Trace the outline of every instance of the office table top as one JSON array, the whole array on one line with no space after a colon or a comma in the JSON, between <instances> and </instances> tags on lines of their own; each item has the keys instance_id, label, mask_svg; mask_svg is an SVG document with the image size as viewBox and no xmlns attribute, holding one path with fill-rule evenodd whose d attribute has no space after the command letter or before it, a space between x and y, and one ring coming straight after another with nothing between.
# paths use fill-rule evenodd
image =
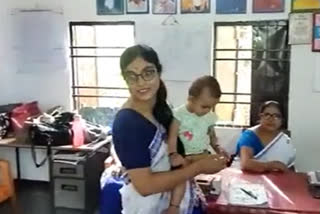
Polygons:
<instances>
[{"instance_id":1,"label":"office table top","mask_svg":"<svg viewBox=\"0 0 320 214\"><path fill-rule=\"evenodd\" d=\"M50 147L54 150L61 150L80 151L93 151L97 150L107 144L111 142L112 138L111 136L108 136L107 139L97 143L91 143L83 145L78 147L74 147L71 145L60 146L56 146ZM24 143L18 142L20 141L15 138L6 138L0 140L0 147L4 147L21 148L30 148L33 146L29 143ZM34 147L37 149L47 149L47 146L37 145Z\"/></svg>"}]
</instances>

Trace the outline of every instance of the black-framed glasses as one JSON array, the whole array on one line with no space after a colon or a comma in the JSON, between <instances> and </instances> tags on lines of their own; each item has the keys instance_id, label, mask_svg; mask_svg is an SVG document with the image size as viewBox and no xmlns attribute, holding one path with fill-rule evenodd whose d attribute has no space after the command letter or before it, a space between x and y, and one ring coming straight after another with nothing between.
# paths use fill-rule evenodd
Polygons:
<instances>
[{"instance_id":1,"label":"black-framed glasses","mask_svg":"<svg viewBox=\"0 0 320 214\"><path fill-rule=\"evenodd\" d=\"M277 113L272 114L267 112L265 113L263 113L261 114L263 118L268 119L272 118L275 119L279 120L283 118L282 117L281 114Z\"/></svg>"},{"instance_id":2,"label":"black-framed glasses","mask_svg":"<svg viewBox=\"0 0 320 214\"><path fill-rule=\"evenodd\" d=\"M137 74L131 71L127 71L124 75L124 79L126 80L128 84L135 84L139 81L139 77L140 77L145 81L150 81L154 79L156 75L156 71L157 72L155 68L151 68L144 70L141 74Z\"/></svg>"}]
</instances>

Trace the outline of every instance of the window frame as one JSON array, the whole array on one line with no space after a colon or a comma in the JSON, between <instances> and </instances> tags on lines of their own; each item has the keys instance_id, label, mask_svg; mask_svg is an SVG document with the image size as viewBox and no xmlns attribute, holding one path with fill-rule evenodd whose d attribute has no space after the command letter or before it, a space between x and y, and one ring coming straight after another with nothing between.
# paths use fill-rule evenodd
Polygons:
<instances>
[{"instance_id":1,"label":"window frame","mask_svg":"<svg viewBox=\"0 0 320 214\"><path fill-rule=\"evenodd\" d=\"M218 27L225 26L229 27L232 26L274 26L271 24L272 22L279 23L284 22L289 29L289 25L288 20L282 19L275 20L268 20L246 21L224 22L213 22L213 36L212 59L212 71L211 75L215 77L217 72L216 69L216 61L234 61L236 65L235 66L235 81L234 86L235 84L235 90L237 90L237 83L238 79L236 74L238 70L238 61L252 61L250 62L258 61L262 61L289 62L290 65L291 55L291 47L292 46L288 45L288 49L268 49L270 48L262 49L253 49L255 48L247 49L220 49L216 47L218 42L217 38L218 34ZM240 51L262 52L266 51L268 53L273 52L277 52L282 51L288 53L289 59L268 59L269 54L266 54L266 58L260 59L262 58L253 58L255 57L247 58L239 58L238 55ZM236 57L232 58L217 58L217 51L235 51ZM249 101L251 102L224 101L220 101L219 104L241 104L250 105L250 109L255 102ZM239 125L231 124L233 125L225 124L227 125L221 124L216 124L216 126L226 127L243 128L247 128L253 125L249 120L249 125ZM243 95L252 97L256 93L253 93L251 88L251 93L224 92L222 92L222 96L225 95ZM232 117L232 121L234 121L234 114ZM250 112L250 118L252 117L251 110ZM279 25L278 23L274 25ZM266 32L269 34L269 31Z\"/></svg>"},{"instance_id":2,"label":"window frame","mask_svg":"<svg viewBox=\"0 0 320 214\"><path fill-rule=\"evenodd\" d=\"M77 26L98 26L109 25L107 26L114 25L112 26L119 25L131 25L134 27L133 32L134 39L136 35L135 21L92 21L94 22L88 21L70 21L69 24L69 38L70 43L69 50L70 48L71 70L71 76L72 80L71 82L73 109L79 109L80 107L77 98L82 98L80 97L87 98L128 98L124 96L117 96L95 95L82 95L76 90L83 89L93 89L116 90L128 90L128 88L116 87L112 87L102 86L104 87L96 86L86 86L76 85L77 83L76 77L77 73L76 65L75 60L77 58L95 58L95 64L97 64L96 59L99 58L105 58L120 57L118 56L94 55L76 55L75 52L76 49L106 49L110 48L115 49L123 49L128 47L121 47L113 46L115 47L107 46L73 46L74 36L73 28Z\"/></svg>"}]
</instances>

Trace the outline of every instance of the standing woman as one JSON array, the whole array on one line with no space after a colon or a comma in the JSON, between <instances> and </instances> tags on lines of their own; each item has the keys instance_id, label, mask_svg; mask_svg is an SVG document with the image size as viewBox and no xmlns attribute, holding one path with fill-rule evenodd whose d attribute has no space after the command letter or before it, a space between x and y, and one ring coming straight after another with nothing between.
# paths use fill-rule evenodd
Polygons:
<instances>
[{"instance_id":1,"label":"standing woman","mask_svg":"<svg viewBox=\"0 0 320 214\"><path fill-rule=\"evenodd\" d=\"M226 161L223 157L217 156L211 156L180 169L171 171L167 149L166 139L168 128L172 120L172 113L166 101L167 94L165 86L160 77L162 69L157 53L150 47L142 45L137 45L127 49L121 56L120 63L122 74L128 85L130 94L129 98L118 113L113 124L113 140L117 154L122 164L126 168L128 175L128 183L120 190L122 200L123 214L144 214L181 213L179 214L199 213L199 201L195 193L194 186L189 180L201 173L215 173L225 167ZM170 191L180 184L187 181L187 188L182 203L179 205L175 203L175 199L170 197Z\"/></svg>"}]
</instances>

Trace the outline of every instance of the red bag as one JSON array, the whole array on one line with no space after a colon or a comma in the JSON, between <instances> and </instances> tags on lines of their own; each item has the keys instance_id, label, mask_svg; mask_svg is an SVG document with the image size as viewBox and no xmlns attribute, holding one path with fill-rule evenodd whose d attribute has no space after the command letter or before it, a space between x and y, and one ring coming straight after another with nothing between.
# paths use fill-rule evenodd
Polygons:
<instances>
[{"instance_id":1,"label":"red bag","mask_svg":"<svg viewBox=\"0 0 320 214\"><path fill-rule=\"evenodd\" d=\"M12 110L11 114L11 118L10 118L13 130L16 134L22 131L24 127L24 123L29 117L39 115L41 112L38 106L38 102L36 101L28 103L27 103L17 107Z\"/></svg>"}]
</instances>

